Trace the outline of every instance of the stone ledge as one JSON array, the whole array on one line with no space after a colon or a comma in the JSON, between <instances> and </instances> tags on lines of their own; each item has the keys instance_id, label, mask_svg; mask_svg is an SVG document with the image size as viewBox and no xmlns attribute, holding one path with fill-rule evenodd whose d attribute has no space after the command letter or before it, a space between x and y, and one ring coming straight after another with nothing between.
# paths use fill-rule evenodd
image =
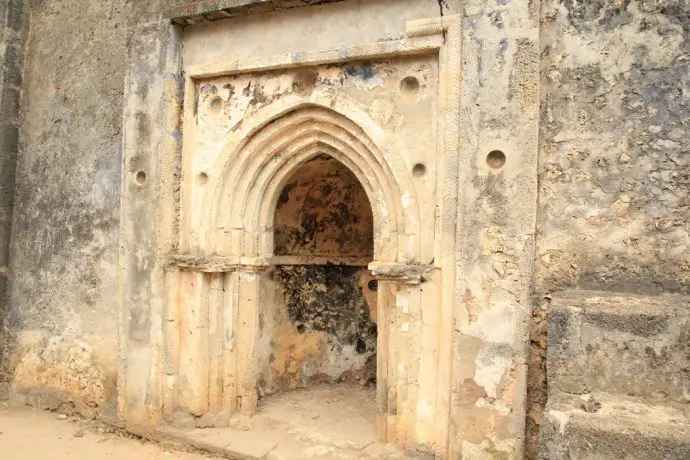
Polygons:
<instances>
[{"instance_id":1,"label":"stone ledge","mask_svg":"<svg viewBox=\"0 0 690 460\"><path fill-rule=\"evenodd\" d=\"M598 393L590 396L596 400L600 408L588 413L582 405L583 398L570 395L559 395L558 401L550 401L541 423L541 438L540 459L557 460L571 460L596 458L602 460L627 458L643 460L658 459L683 459L690 458L690 422L686 413L688 409L682 405L665 404L661 405L650 404L642 399Z\"/></svg>"},{"instance_id":2,"label":"stone ledge","mask_svg":"<svg viewBox=\"0 0 690 460\"><path fill-rule=\"evenodd\" d=\"M548 357L547 368L550 394L559 391L578 393L597 391L686 402L690 396L690 365L687 355L687 345L690 338L690 298L682 296L640 296L621 293L590 291L570 291L553 295L548 319Z\"/></svg>"},{"instance_id":3,"label":"stone ledge","mask_svg":"<svg viewBox=\"0 0 690 460\"><path fill-rule=\"evenodd\" d=\"M255 267L260 268L270 266L270 260L262 258L236 257L212 256L198 256L186 254L175 254L168 257L166 264L171 267L176 267L180 269L210 273L228 272L235 271L244 267Z\"/></svg>"},{"instance_id":4,"label":"stone ledge","mask_svg":"<svg viewBox=\"0 0 690 460\"><path fill-rule=\"evenodd\" d=\"M424 282L429 279L434 267L429 265L373 262L367 266L375 278L382 280L387 280L410 283L411 284L419 284Z\"/></svg>"},{"instance_id":5,"label":"stone ledge","mask_svg":"<svg viewBox=\"0 0 690 460\"><path fill-rule=\"evenodd\" d=\"M369 260L359 257L302 256L276 256L269 258L235 257L215 256L197 256L186 254L176 254L168 256L165 265L185 270L199 271L207 273L230 272L246 267L266 268L272 265L339 265L359 267L366 267Z\"/></svg>"},{"instance_id":6,"label":"stone ledge","mask_svg":"<svg viewBox=\"0 0 690 460\"><path fill-rule=\"evenodd\" d=\"M567 307L579 308L588 313L604 312L617 315L638 315L646 313L657 315L663 312L674 313L690 312L690 296L672 295L649 296L617 292L577 290L555 292L551 296L551 309Z\"/></svg>"},{"instance_id":7,"label":"stone ledge","mask_svg":"<svg viewBox=\"0 0 690 460\"><path fill-rule=\"evenodd\" d=\"M161 12L164 17L179 25L191 25L253 14L257 14L286 9L338 2L343 0L200 0L194 1L188 0L169 1L161 8Z\"/></svg>"}]
</instances>

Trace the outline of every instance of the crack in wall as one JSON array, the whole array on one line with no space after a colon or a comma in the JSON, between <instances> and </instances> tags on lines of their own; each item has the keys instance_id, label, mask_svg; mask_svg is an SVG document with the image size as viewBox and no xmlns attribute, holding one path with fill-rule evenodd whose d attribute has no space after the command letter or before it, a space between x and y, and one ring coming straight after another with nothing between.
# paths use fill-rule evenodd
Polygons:
<instances>
[{"instance_id":1,"label":"crack in wall","mask_svg":"<svg viewBox=\"0 0 690 460\"><path fill-rule=\"evenodd\" d=\"M449 5L447 4L447 0L438 0L438 3L440 12L440 16L442 17L445 15L444 8L447 9L449 9Z\"/></svg>"}]
</instances>

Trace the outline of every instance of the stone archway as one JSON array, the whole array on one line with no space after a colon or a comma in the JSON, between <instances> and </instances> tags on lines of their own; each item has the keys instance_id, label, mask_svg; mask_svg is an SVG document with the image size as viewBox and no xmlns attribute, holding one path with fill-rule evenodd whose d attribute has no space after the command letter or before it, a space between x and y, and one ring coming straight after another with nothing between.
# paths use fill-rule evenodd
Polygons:
<instances>
[{"instance_id":1,"label":"stone archway","mask_svg":"<svg viewBox=\"0 0 690 460\"><path fill-rule=\"evenodd\" d=\"M267 300L262 294L268 267L275 263L273 210L287 178L296 167L322 153L346 165L364 189L372 208L374 256L367 269L377 282L377 422L379 438L412 449L443 452L447 447L450 409L451 349L455 287L454 228L457 192L457 72L443 71L458 57L457 18L412 23L407 40L358 46L348 49L187 68L184 77L183 142L180 155L161 157L160 193L156 203L160 229L147 235L160 241L159 256L150 278L134 252L123 283L123 332L150 319L148 336L129 334L124 340L119 400L120 416L134 424L146 420L187 420L202 426L223 426L236 411L252 412L257 406L257 337ZM140 346L149 337L151 346Z\"/></svg>"},{"instance_id":2,"label":"stone archway","mask_svg":"<svg viewBox=\"0 0 690 460\"><path fill-rule=\"evenodd\" d=\"M375 238L374 256L376 261L384 263L404 263L419 259L419 208L410 173L401 167L405 162L391 151L385 156L359 125L335 110L314 104L303 104L269 120L240 143L229 142L223 147L219 162L212 169L223 171L212 185L213 193L207 202L210 212L207 216L209 232L205 239L206 252L243 257L271 258L272 254L272 213L287 176L298 165L322 152L330 155L341 162L353 172L363 186L372 204ZM403 196L407 203L403 206Z\"/></svg>"},{"instance_id":3,"label":"stone archway","mask_svg":"<svg viewBox=\"0 0 690 460\"><path fill-rule=\"evenodd\" d=\"M295 114L304 115L321 107L338 122L311 133L313 143L324 130L331 141L322 143L350 157L336 141L352 148L350 132L364 131L379 166L359 161L362 183L369 181L378 221L376 258L369 268L379 281L378 303L385 306L380 337L379 387L378 415L381 438L448 459L460 451L520 453L524 420L525 350L530 313L529 284L532 268L536 182L534 70L538 55L528 26L512 42L520 78L503 78L484 86L475 73L481 52L472 38L477 31L470 26L464 33L462 15L408 21L400 39L332 45L329 49L297 47L278 54L237 55L231 53L201 62L186 62L183 55L184 33L165 20L152 24L147 16L134 35L125 96L120 262L120 352L118 382L118 417L130 427L155 425L181 413L221 424L238 407L252 402L236 399L239 393L251 395L251 379L237 359L253 359L246 349L240 353L240 336L255 328L254 310L239 307L262 304L256 295L262 270L271 262L271 224L266 189L269 181L257 187L246 181L264 181L261 171L278 178L278 169L258 167L232 181L220 180L227 162L250 140L270 133ZM487 170L485 149L512 149L504 174L507 218L480 204L482 184L496 172ZM486 104L497 88L508 93L517 80L519 95L506 106ZM498 112L520 122L488 125L485 132L477 131L480 121L493 120ZM417 221L404 219L409 205L418 206ZM221 189L243 189L243 199ZM339 131L341 121L353 128Z\"/></svg>"},{"instance_id":4,"label":"stone archway","mask_svg":"<svg viewBox=\"0 0 690 460\"><path fill-rule=\"evenodd\" d=\"M241 139L230 138L223 146L218 161L208 172L201 208L211 210L204 214L200 232L189 235L180 245L198 254L177 257L175 264L180 268L172 289L172 297L180 303L180 323L193 325L190 336L170 337L179 353L178 372L168 399L168 413L185 412L198 416L214 414L220 424L235 411L251 413L257 409L262 313L269 309L266 297L267 271L276 261L274 254L274 214L279 197L288 179L297 168L320 155L326 155L344 165L362 186L370 203L373 220L373 260L368 267L378 286L376 294L378 332L376 352L378 433L381 440L406 444L419 436L414 432L418 424L434 427L423 419L417 420L416 382L422 361L436 362L435 346L418 349L421 335L422 282L426 281L427 299L439 299L440 282L432 266L419 264L422 254L418 200L412 182L412 172L394 152L381 150L360 126L341 113L318 104L301 104L265 118ZM436 397L433 390L422 399L433 402ZM433 420L433 410L425 418ZM410 350L411 357L399 349Z\"/></svg>"},{"instance_id":5,"label":"stone archway","mask_svg":"<svg viewBox=\"0 0 690 460\"><path fill-rule=\"evenodd\" d=\"M238 313L236 393L237 408L250 412L256 408L256 362L259 315L267 307L261 303L261 273L270 265L273 254L273 214L279 196L289 175L300 165L320 154L326 153L350 169L365 190L372 206L374 225L374 267L398 266L402 261L419 259L416 234L418 223L415 195L407 180L399 184L388 161L363 130L346 117L330 109L314 105L304 105L273 119L224 156L226 162L215 186L206 245L210 250L239 261L236 270L230 273L232 291L237 290L236 309ZM389 400L386 376L380 376L379 401ZM395 307L388 298L383 300L378 316L383 317ZM379 352L378 369L389 368L387 352ZM408 196L410 204L403 208L401 196ZM384 334L380 339L383 344L387 343L384 326Z\"/></svg>"}]
</instances>

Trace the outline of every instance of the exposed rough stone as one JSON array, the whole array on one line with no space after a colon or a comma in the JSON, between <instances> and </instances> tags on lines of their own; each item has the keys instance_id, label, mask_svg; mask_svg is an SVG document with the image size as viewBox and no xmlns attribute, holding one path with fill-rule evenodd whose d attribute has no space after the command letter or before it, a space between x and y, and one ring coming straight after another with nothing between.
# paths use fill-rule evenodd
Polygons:
<instances>
[{"instance_id":1,"label":"exposed rough stone","mask_svg":"<svg viewBox=\"0 0 690 460\"><path fill-rule=\"evenodd\" d=\"M585 2L548 0L542 3L542 45L545 55L542 63L541 188L540 237L537 260L537 288L541 292L572 286L652 294L663 292L687 292L690 281L687 216L688 197L685 191L690 183L686 140L690 132L688 117L690 106L684 94L690 82L690 48L688 7L685 1Z\"/></svg>"},{"instance_id":2,"label":"exposed rough stone","mask_svg":"<svg viewBox=\"0 0 690 460\"><path fill-rule=\"evenodd\" d=\"M302 165L289 182L285 185L278 201L275 222L275 243L274 251L276 255L331 257L333 263L348 257L360 258L366 263L373 258L373 219L370 205L365 191L353 173L336 160L327 156L321 156L313 159Z\"/></svg>"},{"instance_id":3,"label":"exposed rough stone","mask_svg":"<svg viewBox=\"0 0 690 460\"><path fill-rule=\"evenodd\" d=\"M615 293L584 291L571 291L555 295L552 302L549 323L548 372L550 389L579 394L595 390L632 396L667 399L679 402L690 402L690 298L682 296L668 296L652 297Z\"/></svg>"},{"instance_id":4,"label":"exposed rough stone","mask_svg":"<svg viewBox=\"0 0 690 460\"><path fill-rule=\"evenodd\" d=\"M577 401L549 402L549 409L542 420L541 447L538 458L545 460L582 460L594 458L605 460L612 460L624 458L634 460L664 459L681 460L690 457L690 420L681 407L645 404L622 396L598 394L602 408L595 412L585 411L577 407Z\"/></svg>"},{"instance_id":5,"label":"exposed rough stone","mask_svg":"<svg viewBox=\"0 0 690 460\"><path fill-rule=\"evenodd\" d=\"M541 421L540 458L549 459L621 458L642 459L660 458L681 459L690 455L690 342L690 297L675 295L654 297L619 293L588 291L570 291L553 294L549 319L548 375L549 389L547 409Z\"/></svg>"},{"instance_id":6,"label":"exposed rough stone","mask_svg":"<svg viewBox=\"0 0 690 460\"><path fill-rule=\"evenodd\" d=\"M18 0L2 0L0 4L0 385L4 385L11 376L12 348L14 340L14 332L10 328L10 312L8 287L10 247L16 178L16 169L19 146L19 130L20 120L19 107L26 35L29 11L25 2Z\"/></svg>"},{"instance_id":7,"label":"exposed rough stone","mask_svg":"<svg viewBox=\"0 0 690 460\"><path fill-rule=\"evenodd\" d=\"M92 347L85 343L73 338L59 336L46 339L24 350L23 356L15 368L14 380L15 392L33 406L55 410L70 407L84 415L94 417L111 396L115 385L114 379L108 376L94 359Z\"/></svg>"},{"instance_id":8,"label":"exposed rough stone","mask_svg":"<svg viewBox=\"0 0 690 460\"><path fill-rule=\"evenodd\" d=\"M546 399L544 368L545 348L543 295L574 286L586 289L600 289L648 294L690 292L690 265L686 191L690 182L687 143L690 127L687 89L690 84L690 41L688 5L686 0L595 1L541 0L541 69L540 178L535 301L536 313L533 321L529 400L528 434L531 456L536 455L538 418Z\"/></svg>"},{"instance_id":9,"label":"exposed rough stone","mask_svg":"<svg viewBox=\"0 0 690 460\"><path fill-rule=\"evenodd\" d=\"M363 295L360 275L361 268L331 265L300 265L296 266L276 266L273 276L279 291L277 299L275 317L266 321L266 325L275 324L275 333L263 340L270 340L270 372L264 375L260 391L264 395L305 386L310 382L337 382L343 379L353 379L363 383L376 384L376 365L377 325L372 320L370 310Z\"/></svg>"}]
</instances>

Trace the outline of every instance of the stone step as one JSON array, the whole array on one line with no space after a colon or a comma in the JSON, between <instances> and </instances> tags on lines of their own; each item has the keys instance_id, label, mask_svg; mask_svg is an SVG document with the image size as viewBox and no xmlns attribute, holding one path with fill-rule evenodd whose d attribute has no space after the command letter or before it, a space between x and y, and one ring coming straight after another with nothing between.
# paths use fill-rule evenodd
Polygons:
<instances>
[{"instance_id":1,"label":"stone step","mask_svg":"<svg viewBox=\"0 0 690 460\"><path fill-rule=\"evenodd\" d=\"M676 403L652 404L642 399L601 393L580 396L561 394L551 398L541 423L541 442L539 458L545 460L578 460L582 459L613 460L685 460L690 458L690 405Z\"/></svg>"},{"instance_id":2,"label":"stone step","mask_svg":"<svg viewBox=\"0 0 690 460\"><path fill-rule=\"evenodd\" d=\"M596 391L682 402L690 402L690 297L670 295L658 296L642 296L620 293L589 291L567 291L552 295L548 332L548 352L547 361L549 392L560 391L579 394Z\"/></svg>"}]
</instances>

